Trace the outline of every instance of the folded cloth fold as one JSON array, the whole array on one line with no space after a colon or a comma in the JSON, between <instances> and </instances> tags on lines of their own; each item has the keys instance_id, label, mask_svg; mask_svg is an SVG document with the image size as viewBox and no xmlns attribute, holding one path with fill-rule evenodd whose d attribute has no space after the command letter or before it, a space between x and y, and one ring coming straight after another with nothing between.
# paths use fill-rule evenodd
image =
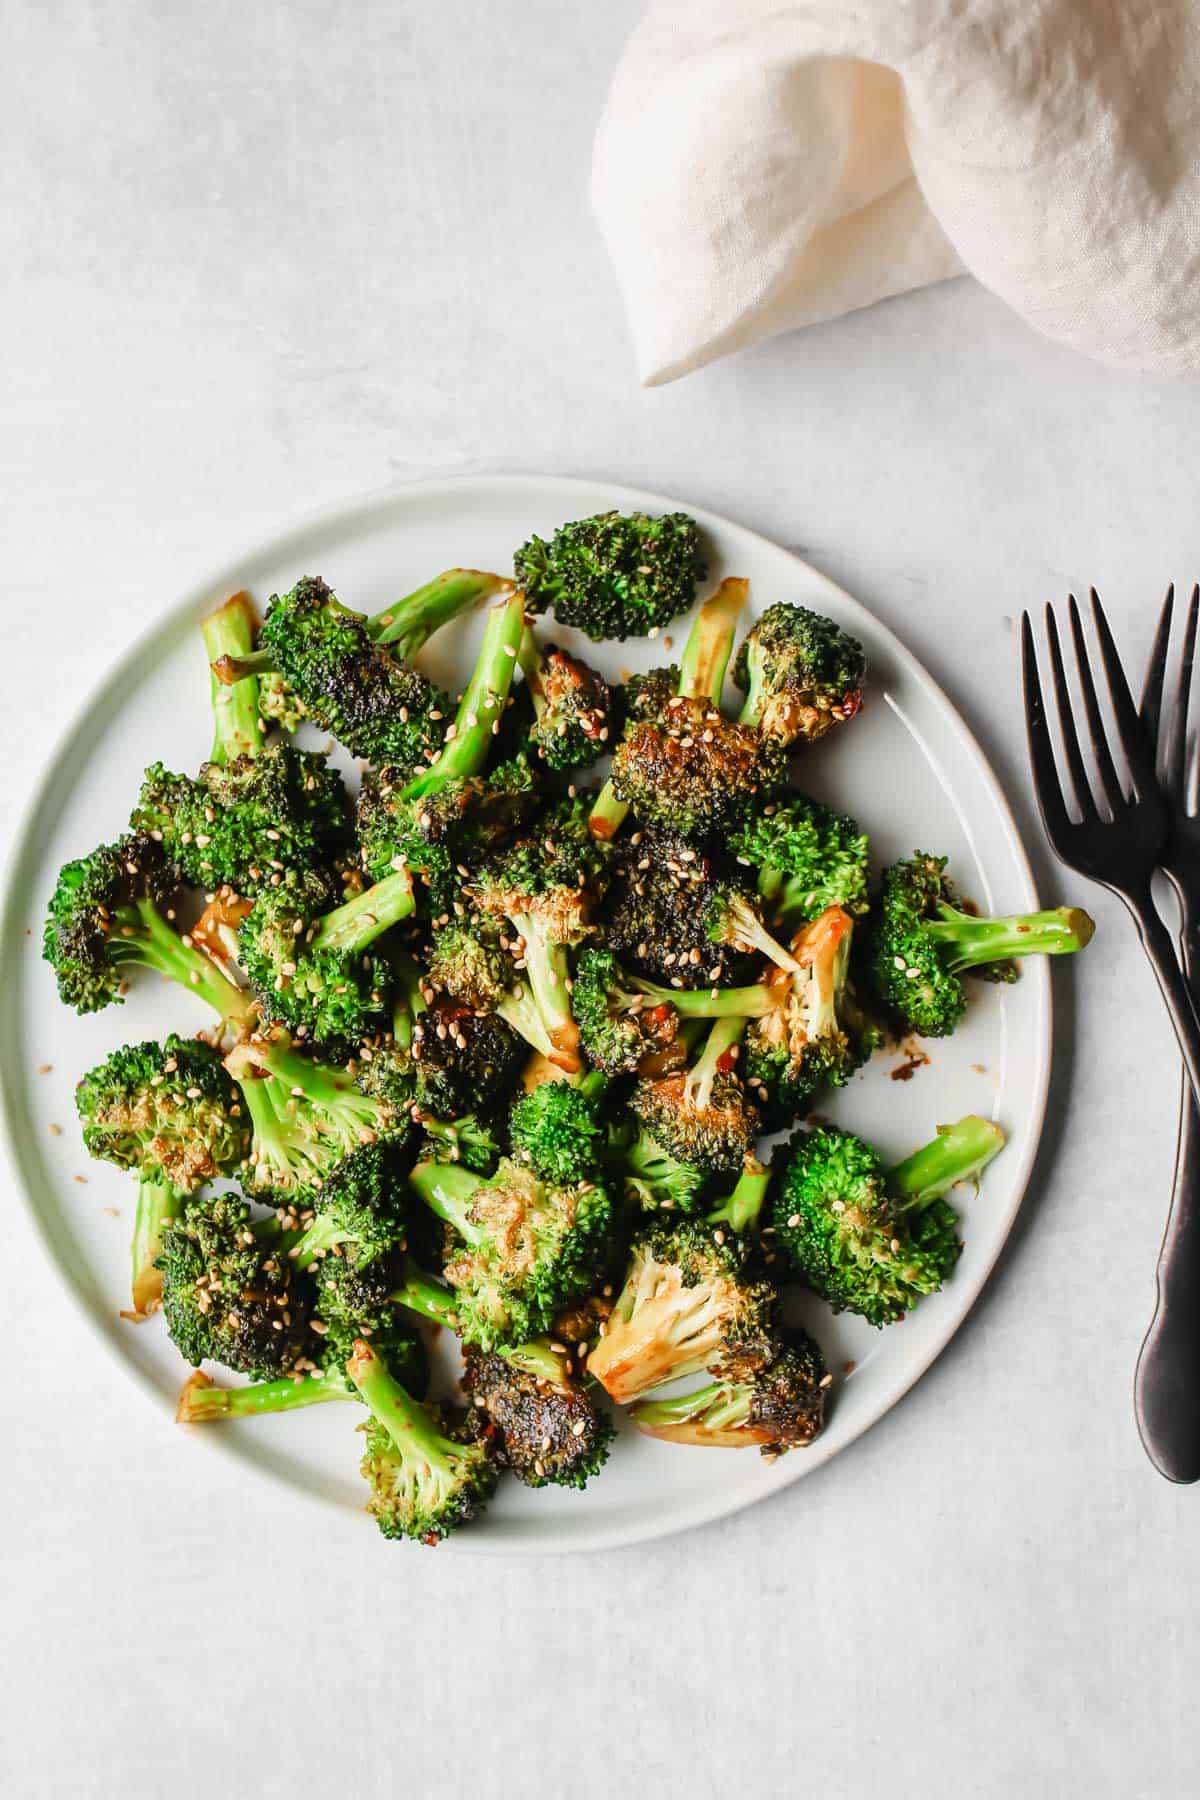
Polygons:
<instances>
[{"instance_id":1,"label":"folded cloth fold","mask_svg":"<svg viewBox=\"0 0 1200 1800\"><path fill-rule=\"evenodd\" d=\"M596 142L591 197L624 293L643 381L663 383L748 344L967 270L1042 332L1110 364L1186 372L1200 367L1200 10L1189 0L719 0L654 0L618 67Z\"/></svg>"}]
</instances>

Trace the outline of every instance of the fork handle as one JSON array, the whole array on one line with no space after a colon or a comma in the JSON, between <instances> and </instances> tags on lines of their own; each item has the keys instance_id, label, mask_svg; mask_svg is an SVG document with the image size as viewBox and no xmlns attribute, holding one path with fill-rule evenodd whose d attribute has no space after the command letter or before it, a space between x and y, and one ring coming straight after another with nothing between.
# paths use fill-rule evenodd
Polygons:
<instances>
[{"instance_id":1,"label":"fork handle","mask_svg":"<svg viewBox=\"0 0 1200 1800\"><path fill-rule=\"evenodd\" d=\"M1121 894L1135 922L1143 948L1151 964L1175 1031L1194 1102L1200 1107L1200 1026L1189 987L1178 961L1171 935L1159 916L1148 887L1143 894Z\"/></svg>"},{"instance_id":2,"label":"fork handle","mask_svg":"<svg viewBox=\"0 0 1200 1800\"><path fill-rule=\"evenodd\" d=\"M1152 1464L1170 1481L1189 1484L1200 1478L1200 1119L1186 1075L1181 1078L1181 1105L1174 1181L1167 1221L1157 1267L1157 1304L1138 1357L1134 1388L1135 1417L1142 1444Z\"/></svg>"}]
</instances>

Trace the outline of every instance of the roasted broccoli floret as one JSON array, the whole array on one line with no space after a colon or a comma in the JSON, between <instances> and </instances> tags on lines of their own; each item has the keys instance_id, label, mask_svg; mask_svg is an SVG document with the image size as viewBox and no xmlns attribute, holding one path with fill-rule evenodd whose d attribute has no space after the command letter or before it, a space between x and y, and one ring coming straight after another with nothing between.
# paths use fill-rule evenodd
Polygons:
<instances>
[{"instance_id":1,"label":"roasted broccoli floret","mask_svg":"<svg viewBox=\"0 0 1200 1800\"><path fill-rule=\"evenodd\" d=\"M674 990L662 990L659 998L650 997L647 985L622 970L610 950L586 947L577 960L571 1002L587 1058L596 1068L611 1076L636 1073L654 1075L666 1073L686 1056L678 1038L679 1013Z\"/></svg>"},{"instance_id":2,"label":"roasted broccoli floret","mask_svg":"<svg viewBox=\"0 0 1200 1800\"><path fill-rule=\"evenodd\" d=\"M966 1010L967 996L961 977L968 971L985 980L1007 981L1017 978L1011 959L1033 954L1062 955L1083 949L1093 936L1094 922L1079 908L1064 908L1004 917L983 917L967 911L945 873L946 859L920 853L889 868L883 878L880 912L873 939L871 965L878 994L904 1028L927 1037L952 1034Z\"/></svg>"},{"instance_id":3,"label":"roasted broccoli floret","mask_svg":"<svg viewBox=\"0 0 1200 1800\"><path fill-rule=\"evenodd\" d=\"M740 578L728 578L700 608L690 630L677 677L675 695L664 694L666 671L654 671L637 691L637 703L627 709L624 735L661 732L670 707L676 700L718 710L726 671L733 644L737 617L746 599L749 584ZM609 840L617 834L629 810L628 800L619 794L611 774L592 807L588 824L598 839Z\"/></svg>"},{"instance_id":4,"label":"roasted broccoli floret","mask_svg":"<svg viewBox=\"0 0 1200 1800\"><path fill-rule=\"evenodd\" d=\"M90 1013L123 1000L127 972L135 964L150 968L194 992L222 1017L237 1022L246 1020L251 998L224 976L208 958L183 940L170 924L180 878L164 857L161 847L146 834L133 834L67 864L60 870L43 933L43 956L54 970L60 998L79 1013Z\"/></svg>"},{"instance_id":5,"label":"roasted broccoli floret","mask_svg":"<svg viewBox=\"0 0 1200 1800\"><path fill-rule=\"evenodd\" d=\"M678 989L708 988L746 981L754 968L746 954L734 947L731 933L722 929L729 915L731 894L739 891L737 866L728 867L711 854L671 834L648 830L634 834L618 845L616 873L600 918L606 943L630 970ZM755 917L749 896L742 896L751 915Z\"/></svg>"},{"instance_id":6,"label":"roasted broccoli floret","mask_svg":"<svg viewBox=\"0 0 1200 1800\"><path fill-rule=\"evenodd\" d=\"M814 800L797 794L772 802L743 821L730 836L729 848L733 855L756 871L758 893L767 913L780 929L789 932L836 904L855 917L868 911L868 841L854 820Z\"/></svg>"},{"instance_id":7,"label":"roasted broccoli floret","mask_svg":"<svg viewBox=\"0 0 1200 1800\"><path fill-rule=\"evenodd\" d=\"M264 1381L291 1372L309 1345L311 1287L287 1256L289 1239L274 1220L253 1221L249 1204L233 1192L192 1200L181 1218L165 1227L158 1264L163 1282L162 1305L170 1336L186 1360L195 1366L208 1359Z\"/></svg>"},{"instance_id":8,"label":"roasted broccoli floret","mask_svg":"<svg viewBox=\"0 0 1200 1800\"><path fill-rule=\"evenodd\" d=\"M463 1388L473 1408L468 1421L492 1447L494 1457L528 1486L538 1488L548 1485L582 1489L605 1464L615 1429L599 1403L593 1385L568 1371L559 1381L547 1381L497 1354L468 1345L464 1353Z\"/></svg>"},{"instance_id":9,"label":"roasted broccoli floret","mask_svg":"<svg viewBox=\"0 0 1200 1800\"><path fill-rule=\"evenodd\" d=\"M579 1032L570 1007L570 969L566 952L581 943L589 931L591 906L602 896L608 873L608 854L588 830L588 805L584 799L566 799L547 809L536 831L523 838L482 869L472 885L473 900L484 913L507 921L520 940L518 962L524 964L530 988L557 1063L569 1073L580 1070Z\"/></svg>"},{"instance_id":10,"label":"roasted broccoli floret","mask_svg":"<svg viewBox=\"0 0 1200 1800\"><path fill-rule=\"evenodd\" d=\"M482 1012L434 988L407 958L394 959L395 988L391 1037L362 1046L357 1074L362 1090L386 1102L397 1111L409 1111L417 1119L453 1120L471 1111L488 1114L507 1103L523 1057L519 1037L497 1013Z\"/></svg>"},{"instance_id":11,"label":"roasted broccoli floret","mask_svg":"<svg viewBox=\"0 0 1200 1800\"><path fill-rule=\"evenodd\" d=\"M777 1297L774 1288L760 1276L741 1241L723 1228L697 1219L649 1224L636 1238L626 1279L603 1332L588 1358L588 1369L617 1403L627 1404L652 1387L706 1370L721 1380L745 1381L772 1361L777 1351Z\"/></svg>"},{"instance_id":12,"label":"roasted broccoli floret","mask_svg":"<svg viewBox=\"0 0 1200 1800\"><path fill-rule=\"evenodd\" d=\"M654 517L640 513L622 514L615 511L560 525L549 542L534 535L514 555L514 570L531 609L537 613L552 607L559 623L576 627L596 641L652 634L693 604L696 586L707 573L697 525L687 514L675 513Z\"/></svg>"},{"instance_id":13,"label":"roasted broccoli floret","mask_svg":"<svg viewBox=\"0 0 1200 1800\"><path fill-rule=\"evenodd\" d=\"M729 833L781 786L784 766L778 742L755 727L727 720L708 700L677 697L668 702L660 722L638 721L629 729L614 753L610 782L617 797L640 818L691 839Z\"/></svg>"},{"instance_id":14,"label":"roasted broccoli floret","mask_svg":"<svg viewBox=\"0 0 1200 1800\"><path fill-rule=\"evenodd\" d=\"M591 1073L576 1083L554 1080L543 1082L515 1103L508 1118L513 1160L529 1164L537 1176L550 1183L563 1184L596 1178L601 1170L607 1139L602 1107L608 1083L602 1074Z\"/></svg>"},{"instance_id":15,"label":"roasted broccoli floret","mask_svg":"<svg viewBox=\"0 0 1200 1800\"><path fill-rule=\"evenodd\" d=\"M251 1131L237 1089L224 1069L220 1055L205 1043L170 1035L163 1043L147 1042L119 1049L85 1075L76 1088L76 1105L88 1152L138 1176L138 1190L132 1246L132 1295L134 1312L141 1316L154 1309L161 1297L161 1273L155 1266L165 1226L180 1216L185 1199L210 1180L233 1173L247 1154Z\"/></svg>"},{"instance_id":16,"label":"roasted broccoli floret","mask_svg":"<svg viewBox=\"0 0 1200 1800\"><path fill-rule=\"evenodd\" d=\"M461 924L447 926L435 933L426 966L433 989L443 989L455 1001L478 1012L494 1014L548 1061L557 1059L559 1055L525 974L515 968L513 957L499 942L495 921L484 918L469 918Z\"/></svg>"},{"instance_id":17,"label":"roasted broccoli floret","mask_svg":"<svg viewBox=\"0 0 1200 1800\"><path fill-rule=\"evenodd\" d=\"M458 1240L443 1273L454 1289L463 1339L489 1349L519 1343L546 1331L558 1307L589 1289L604 1263L613 1223L612 1203L603 1185L583 1180L564 1188L541 1180L528 1167L503 1159L495 1175L483 1181L454 1164L417 1163L410 1178L414 1189L435 1214L451 1226Z\"/></svg>"},{"instance_id":18,"label":"roasted broccoli floret","mask_svg":"<svg viewBox=\"0 0 1200 1800\"><path fill-rule=\"evenodd\" d=\"M832 906L799 932L791 945L799 972L774 971L766 987L777 1003L753 1019L744 1038L746 1084L760 1105L770 1129L781 1127L799 1115L819 1087L844 1085L877 1046L878 1035L858 1007L848 981L853 921L840 907Z\"/></svg>"},{"instance_id":19,"label":"roasted broccoli floret","mask_svg":"<svg viewBox=\"0 0 1200 1800\"><path fill-rule=\"evenodd\" d=\"M278 1042L252 1038L234 1049L225 1064L238 1083L254 1129L249 1156L241 1177L244 1189L269 1205L297 1208L313 1207L315 1195L336 1165L360 1146L384 1137L398 1147L410 1130L410 1115L382 1098L362 1092L349 1070L317 1062Z\"/></svg>"},{"instance_id":20,"label":"roasted broccoli floret","mask_svg":"<svg viewBox=\"0 0 1200 1800\"><path fill-rule=\"evenodd\" d=\"M532 699L534 719L528 740L535 756L553 773L562 773L588 766L606 752L613 722L613 700L608 684L593 667L552 644L541 647L528 629L522 640L520 659Z\"/></svg>"},{"instance_id":21,"label":"roasted broccoli floret","mask_svg":"<svg viewBox=\"0 0 1200 1800\"><path fill-rule=\"evenodd\" d=\"M308 1203L316 1213L289 1251L297 1267L304 1270L330 1251L340 1256L350 1249L359 1263L370 1263L404 1248L408 1209L406 1184L395 1158L396 1140L362 1144L334 1164L319 1180Z\"/></svg>"},{"instance_id":22,"label":"roasted broccoli floret","mask_svg":"<svg viewBox=\"0 0 1200 1800\"><path fill-rule=\"evenodd\" d=\"M384 1025L391 975L386 958L368 952L377 939L414 911L413 885L408 869L403 866L383 881L332 907L328 886L320 876L292 873L277 886L264 888L241 923L238 935L239 958L254 988L264 1016L337 1051L348 1050Z\"/></svg>"},{"instance_id":23,"label":"roasted broccoli floret","mask_svg":"<svg viewBox=\"0 0 1200 1800\"><path fill-rule=\"evenodd\" d=\"M733 680L747 695L740 717L742 724L755 726L788 749L798 742L816 742L834 725L852 718L861 709L865 659L862 644L827 618L796 604L778 603L767 609L749 632L734 661Z\"/></svg>"},{"instance_id":24,"label":"roasted broccoli floret","mask_svg":"<svg viewBox=\"0 0 1200 1800\"><path fill-rule=\"evenodd\" d=\"M810 1445L823 1429L827 1389L831 1382L819 1345L803 1331L793 1330L784 1348L766 1367L739 1381L726 1378L674 1399L640 1399L631 1410L631 1419L640 1431L665 1441L702 1446L739 1448L756 1446L771 1459L790 1449Z\"/></svg>"},{"instance_id":25,"label":"roasted broccoli floret","mask_svg":"<svg viewBox=\"0 0 1200 1800\"><path fill-rule=\"evenodd\" d=\"M495 1489L497 1473L485 1446L464 1441L444 1415L416 1400L368 1343L359 1339L347 1366L348 1374L371 1411L361 1469L372 1491L368 1506L385 1538L412 1538L432 1546L477 1514Z\"/></svg>"},{"instance_id":26,"label":"roasted broccoli floret","mask_svg":"<svg viewBox=\"0 0 1200 1800\"><path fill-rule=\"evenodd\" d=\"M943 1197L955 1184L975 1179L1005 1142L1001 1128L972 1115L940 1129L935 1140L889 1171L877 1150L847 1130L823 1126L794 1139L772 1207L775 1249L792 1271L838 1311L851 1310L878 1327L902 1318L922 1296L937 1291L951 1275L961 1249L957 1214Z\"/></svg>"},{"instance_id":27,"label":"roasted broccoli floret","mask_svg":"<svg viewBox=\"0 0 1200 1800\"><path fill-rule=\"evenodd\" d=\"M441 1119L429 1114L421 1114L419 1124L426 1141L422 1154L434 1160L461 1163L463 1167L481 1174L492 1173L504 1148L494 1128L473 1114L466 1114L454 1119Z\"/></svg>"},{"instance_id":28,"label":"roasted broccoli floret","mask_svg":"<svg viewBox=\"0 0 1200 1800\"><path fill-rule=\"evenodd\" d=\"M343 605L323 580L305 576L288 594L272 597L260 635L259 651L243 656L222 655L214 660L214 670L222 681L232 684L268 670L280 674L300 698L307 716L320 728L329 731L354 755L413 769L433 759L443 739L443 721L450 715L447 697L405 660L440 624L472 602L498 589L498 578L467 571L451 571L373 621Z\"/></svg>"},{"instance_id":29,"label":"roasted broccoli floret","mask_svg":"<svg viewBox=\"0 0 1200 1800\"><path fill-rule=\"evenodd\" d=\"M702 1211L711 1178L709 1170L679 1160L668 1153L642 1128L630 1143L617 1151L616 1162L623 1179L626 1197L643 1212L674 1211L687 1215Z\"/></svg>"},{"instance_id":30,"label":"roasted broccoli floret","mask_svg":"<svg viewBox=\"0 0 1200 1800\"><path fill-rule=\"evenodd\" d=\"M650 1136L677 1160L715 1173L730 1172L740 1167L758 1129L758 1114L735 1072L741 1036L745 1029L745 1017L716 1020L700 1054L685 1072L637 1082L630 1100L631 1108Z\"/></svg>"}]
</instances>

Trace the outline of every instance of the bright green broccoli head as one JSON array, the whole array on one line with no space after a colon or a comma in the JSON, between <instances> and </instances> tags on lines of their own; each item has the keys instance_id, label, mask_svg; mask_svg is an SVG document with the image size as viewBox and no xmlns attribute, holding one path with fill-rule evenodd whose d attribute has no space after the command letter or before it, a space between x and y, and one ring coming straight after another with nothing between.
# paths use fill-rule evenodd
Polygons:
<instances>
[{"instance_id":1,"label":"bright green broccoli head","mask_svg":"<svg viewBox=\"0 0 1200 1800\"><path fill-rule=\"evenodd\" d=\"M492 1444L494 1460L510 1469L524 1484L536 1488L552 1485L581 1489L604 1466L615 1430L590 1386L574 1376L562 1383L546 1381L501 1356L468 1345L464 1354L463 1388L473 1406L469 1418L476 1431Z\"/></svg>"},{"instance_id":2,"label":"bright green broccoli head","mask_svg":"<svg viewBox=\"0 0 1200 1800\"><path fill-rule=\"evenodd\" d=\"M88 1152L125 1169L151 1175L157 1173L179 1193L191 1193L207 1182L232 1173L245 1158L250 1144L250 1127L237 1091L217 1052L204 1043L171 1035L163 1043L147 1042L119 1049L86 1074L76 1088L76 1104Z\"/></svg>"},{"instance_id":3,"label":"bright green broccoli head","mask_svg":"<svg viewBox=\"0 0 1200 1800\"><path fill-rule=\"evenodd\" d=\"M444 1268L445 1279L456 1289L456 1305L463 1339L489 1349L520 1343L547 1330L558 1309L590 1288L605 1263L614 1222L612 1202L604 1186L585 1180L561 1187L542 1180L524 1165L503 1159L494 1176L480 1181L458 1167L419 1163L411 1178L418 1194L452 1227L459 1240Z\"/></svg>"},{"instance_id":4,"label":"bright green broccoli head","mask_svg":"<svg viewBox=\"0 0 1200 1800\"><path fill-rule=\"evenodd\" d=\"M777 1348L778 1296L748 1260L742 1243L722 1228L691 1220L653 1225L636 1237L624 1285L603 1334L589 1356L588 1369L618 1404L627 1404L649 1389L705 1369L722 1379L746 1380L772 1360Z\"/></svg>"},{"instance_id":5,"label":"bright green broccoli head","mask_svg":"<svg viewBox=\"0 0 1200 1800\"><path fill-rule=\"evenodd\" d=\"M484 1445L464 1441L462 1430L444 1414L417 1401L368 1342L359 1340L346 1368L371 1411L361 1469L370 1489L368 1508L384 1537L414 1539L433 1546L476 1515L496 1488L496 1470Z\"/></svg>"},{"instance_id":6,"label":"bright green broccoli head","mask_svg":"<svg viewBox=\"0 0 1200 1800\"><path fill-rule=\"evenodd\" d=\"M774 801L742 821L728 840L731 853L756 870L759 893L775 918L789 931L835 904L854 916L868 910L868 841L854 820L814 800L797 795Z\"/></svg>"},{"instance_id":7,"label":"bright green broccoli head","mask_svg":"<svg viewBox=\"0 0 1200 1800\"><path fill-rule=\"evenodd\" d=\"M514 554L514 570L529 607L537 613L552 607L559 623L579 628L595 641L645 635L659 629L693 604L696 586L706 573L698 527L688 515L673 512L656 518L641 513L621 514L615 511L560 526L549 542L534 536Z\"/></svg>"},{"instance_id":8,"label":"bright green broccoli head","mask_svg":"<svg viewBox=\"0 0 1200 1800\"><path fill-rule=\"evenodd\" d=\"M798 605L781 602L767 609L748 634L735 659L732 678L747 696L741 717L787 747L799 741L815 742L836 724L853 717L861 709L865 659L862 644L829 619Z\"/></svg>"},{"instance_id":9,"label":"bright green broccoli head","mask_svg":"<svg viewBox=\"0 0 1200 1800\"><path fill-rule=\"evenodd\" d=\"M485 1120L469 1112L456 1118L438 1118L424 1112L418 1121L425 1140L420 1153L434 1160L460 1164L465 1168L479 1174L493 1173L503 1148L498 1131Z\"/></svg>"},{"instance_id":10,"label":"bright green broccoli head","mask_svg":"<svg viewBox=\"0 0 1200 1800\"><path fill-rule=\"evenodd\" d=\"M50 904L43 937L43 956L54 970L61 999L80 1013L93 1012L120 1000L126 964L143 961L147 941L157 929L158 909L169 905L179 886L178 873L167 863L160 846L146 834L134 834L68 863L60 871Z\"/></svg>"},{"instance_id":11,"label":"bright green broccoli head","mask_svg":"<svg viewBox=\"0 0 1200 1800\"><path fill-rule=\"evenodd\" d=\"M385 1138L398 1148L412 1128L408 1112L375 1095L362 1092L349 1070L315 1061L277 1043L252 1040L235 1048L225 1062L239 1084L254 1127L250 1155L241 1177L245 1190L270 1205L308 1207L333 1169L360 1146Z\"/></svg>"},{"instance_id":12,"label":"bright green broccoli head","mask_svg":"<svg viewBox=\"0 0 1200 1800\"><path fill-rule=\"evenodd\" d=\"M1012 959L1032 954L1065 955L1084 948L1095 930L1092 920L1079 909L1066 908L1004 917L982 917L966 910L945 872L946 860L918 852L884 872L879 917L873 940L871 964L877 993L904 1028L929 1037L953 1033L966 1010L967 996L961 977L968 972L992 981L1011 981L1017 977Z\"/></svg>"},{"instance_id":13,"label":"bright green broccoli head","mask_svg":"<svg viewBox=\"0 0 1200 1800\"><path fill-rule=\"evenodd\" d=\"M819 1346L803 1331L792 1331L782 1349L767 1366L741 1381L726 1379L677 1398L640 1400L631 1411L633 1422L643 1433L671 1442L734 1448L758 1446L764 1455L774 1457L790 1449L809 1445L823 1429L826 1397L831 1381Z\"/></svg>"},{"instance_id":14,"label":"bright green broccoli head","mask_svg":"<svg viewBox=\"0 0 1200 1800\"><path fill-rule=\"evenodd\" d=\"M170 773L159 763L147 768L131 828L152 834L189 884L206 889L227 885L248 898L258 893L281 871L321 867L349 843L346 797L339 774L324 758L278 743L227 762L206 762L196 778Z\"/></svg>"},{"instance_id":15,"label":"bright green broccoli head","mask_svg":"<svg viewBox=\"0 0 1200 1800\"><path fill-rule=\"evenodd\" d=\"M385 1140L360 1145L315 1179L307 1204L316 1214L298 1242L295 1258L303 1268L323 1256L344 1254L348 1248L362 1264L403 1251L409 1210L407 1185L397 1162L397 1140Z\"/></svg>"},{"instance_id":16,"label":"bright green broccoli head","mask_svg":"<svg viewBox=\"0 0 1200 1800\"><path fill-rule=\"evenodd\" d=\"M683 1162L672 1156L643 1129L629 1147L621 1152L621 1165L626 1195L642 1212L673 1211L689 1216L704 1210L711 1179L708 1169Z\"/></svg>"},{"instance_id":17,"label":"bright green broccoli head","mask_svg":"<svg viewBox=\"0 0 1200 1800\"><path fill-rule=\"evenodd\" d=\"M608 1137L602 1114L606 1084L603 1075L591 1074L578 1085L558 1080L545 1081L517 1101L509 1116L509 1129L514 1160L528 1163L538 1177L551 1183L565 1184L597 1177Z\"/></svg>"},{"instance_id":18,"label":"bright green broccoli head","mask_svg":"<svg viewBox=\"0 0 1200 1800\"><path fill-rule=\"evenodd\" d=\"M640 719L631 724L613 756L611 779L614 792L641 820L689 839L727 834L780 787L785 768L778 742L751 726L729 721L707 700L676 697L668 702L659 721Z\"/></svg>"},{"instance_id":19,"label":"bright green broccoli head","mask_svg":"<svg viewBox=\"0 0 1200 1800\"><path fill-rule=\"evenodd\" d=\"M355 1245L346 1244L338 1255L327 1256L312 1267L314 1344L308 1355L321 1369L343 1375L357 1339L368 1339L376 1353L383 1357L397 1380L415 1397L424 1398L429 1382L428 1359L423 1342L413 1327L410 1315L389 1297L398 1275L398 1263L387 1256L370 1257Z\"/></svg>"},{"instance_id":20,"label":"bright green broccoli head","mask_svg":"<svg viewBox=\"0 0 1200 1800\"><path fill-rule=\"evenodd\" d=\"M186 1360L195 1366L208 1359L264 1381L290 1372L309 1349L310 1288L287 1255L287 1239L271 1223L255 1225L248 1202L227 1192L191 1202L181 1220L165 1227L158 1264L163 1280L162 1306L171 1338Z\"/></svg>"}]
</instances>

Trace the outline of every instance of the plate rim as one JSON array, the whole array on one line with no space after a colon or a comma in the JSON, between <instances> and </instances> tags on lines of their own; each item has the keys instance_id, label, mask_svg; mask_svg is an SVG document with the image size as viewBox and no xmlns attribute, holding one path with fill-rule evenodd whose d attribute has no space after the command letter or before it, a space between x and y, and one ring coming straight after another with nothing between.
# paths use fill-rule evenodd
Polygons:
<instances>
[{"instance_id":1,"label":"plate rim","mask_svg":"<svg viewBox=\"0 0 1200 1800\"><path fill-rule=\"evenodd\" d=\"M597 477L494 470L388 484L302 514L237 553L165 606L132 638L79 701L55 736L55 750L27 796L13 830L0 910L0 945L19 946L27 928L18 913L32 884L36 823L55 785L57 748L77 736L125 675L163 637L207 603L214 591L234 591L247 564L283 553L292 540L338 527L344 530L400 501L439 498L470 490L510 490L531 484L563 494L604 491L618 508L689 512L701 524L786 557L842 606L863 615L896 661L934 703L989 792L1024 892L1017 904L1035 906L1037 894L1031 863L1011 805L987 754L953 700L897 633L865 604L795 552L763 533L693 502ZM443 1549L459 1555L512 1556L584 1554L639 1545L709 1524L774 1496L845 1452L904 1399L948 1347L983 1293L1020 1213L1043 1135L1052 1067L1053 1010L1050 972L1043 959L1024 974L1035 996L1036 1063L1030 1074L1033 1103L1025 1121L1006 1214L989 1251L941 1332L901 1366L847 1437L835 1442L820 1437L814 1446L761 1470L753 1492L736 1489L699 1496L660 1522L651 1511L644 1520L559 1537L552 1524L517 1538L488 1534L487 1523L448 1539ZM23 1209L56 1277L110 1360L145 1393L158 1413L170 1408L150 1375L120 1350L115 1334L101 1321L68 1268L33 1197L18 1129L15 1096L7 1079L0 1081L0 1153L15 1178ZM200 1434L205 1444L325 1512L327 1499L264 1462L245 1457L216 1432Z\"/></svg>"}]
</instances>

